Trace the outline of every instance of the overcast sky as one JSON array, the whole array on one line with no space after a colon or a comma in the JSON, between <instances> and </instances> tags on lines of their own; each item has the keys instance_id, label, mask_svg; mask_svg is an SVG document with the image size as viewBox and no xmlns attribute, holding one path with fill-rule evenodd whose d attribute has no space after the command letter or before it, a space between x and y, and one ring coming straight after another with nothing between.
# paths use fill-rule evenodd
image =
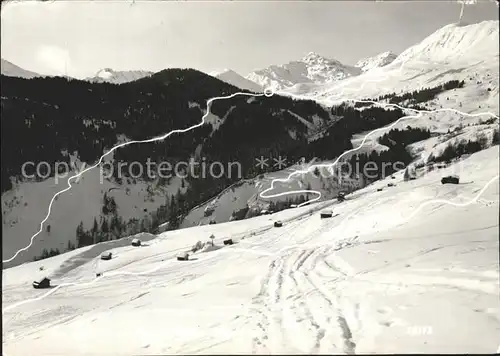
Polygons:
<instances>
[{"instance_id":1,"label":"overcast sky","mask_svg":"<svg viewBox=\"0 0 500 356\"><path fill-rule=\"evenodd\" d=\"M78 78L92 76L101 68L110 67L116 70L142 69L156 71L171 67L192 67L206 72L230 67L244 76L254 70L300 58L312 51L348 64L354 64L358 59L390 50L397 53L420 41L439 28L458 20L461 6L454 1L411 2L323 1L319 2L303 1L173 1L132 2L128 1L72 1L47 2L15 2L2 6L1 19L1 57L25 69L48 75L66 74ZM466 7L464 21L471 23L494 19L498 21L498 8L493 2L485 1Z\"/></svg>"}]
</instances>

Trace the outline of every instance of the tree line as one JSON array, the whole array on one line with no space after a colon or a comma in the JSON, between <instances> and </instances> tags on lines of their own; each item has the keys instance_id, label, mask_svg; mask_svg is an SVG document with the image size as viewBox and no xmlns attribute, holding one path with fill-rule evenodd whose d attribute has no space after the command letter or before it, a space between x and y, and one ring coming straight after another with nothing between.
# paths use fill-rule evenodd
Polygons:
<instances>
[{"instance_id":1,"label":"tree line","mask_svg":"<svg viewBox=\"0 0 500 356\"><path fill-rule=\"evenodd\" d=\"M389 147L397 143L406 146L413 143L427 139L431 136L430 129L414 128L407 126L406 129L401 130L397 129L392 129L388 132L380 137L377 141L381 144Z\"/></svg>"},{"instance_id":2,"label":"tree line","mask_svg":"<svg viewBox=\"0 0 500 356\"><path fill-rule=\"evenodd\" d=\"M391 104L399 104L408 100L407 107L417 110L426 110L417 104L427 102L434 99L437 95L450 90L458 88L463 88L465 81L451 80L443 84L433 87L429 87L416 90L399 95L395 92L379 96L379 97L371 99L364 99L354 104L356 108L371 107L369 106L376 105L372 102L381 102L386 99Z\"/></svg>"}]
</instances>

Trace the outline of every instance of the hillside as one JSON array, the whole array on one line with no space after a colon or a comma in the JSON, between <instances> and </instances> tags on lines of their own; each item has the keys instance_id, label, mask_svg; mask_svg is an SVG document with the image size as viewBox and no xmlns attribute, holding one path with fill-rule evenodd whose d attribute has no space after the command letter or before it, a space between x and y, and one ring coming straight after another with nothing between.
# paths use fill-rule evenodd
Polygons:
<instances>
[{"instance_id":1,"label":"hillside","mask_svg":"<svg viewBox=\"0 0 500 356\"><path fill-rule=\"evenodd\" d=\"M260 173L255 166L255 157L276 155L278 151L293 160L309 154L308 137L334 119L329 110L311 101L299 101L276 96L270 98L239 95L229 100L214 101L203 125L182 135L173 135L164 141L121 148L106 158L110 160L100 173L98 168L84 175L73 190L58 198L50 216L34 246L13 261L15 265L41 255L43 248L65 250L69 245L87 244L150 229L165 221L178 224L178 217L240 179L254 176ZM200 123L206 111L206 101L211 98L233 94L241 90L196 70L165 70L150 77L119 85L55 78L36 78L28 80L2 76L2 200L4 248L3 258L9 258L19 247L27 245L46 213L52 194L66 186L67 176L54 180L55 164L68 164L74 173L91 165L105 152L119 142L151 138L175 129L185 129ZM149 177L144 167L142 175L130 170L132 161L146 167L149 160L156 164L186 162L192 159L208 164L218 162L228 168L232 162L239 162L240 170L231 171L229 167L220 178L200 177L202 166L198 166L193 175L185 178ZM39 179L21 178L24 162L33 162L27 173L31 176L40 162L47 162L38 173ZM345 149L344 141L328 143L326 138L325 143L330 149L324 153L330 157ZM80 222L87 233L75 233ZM124 163L126 168L119 169L118 163ZM180 173L185 176L186 167ZM107 174L110 168L114 175Z\"/></svg>"},{"instance_id":2,"label":"hillside","mask_svg":"<svg viewBox=\"0 0 500 356\"><path fill-rule=\"evenodd\" d=\"M167 232L156 237L140 236L146 243L138 249L116 240L76 250L66 254L8 269L3 272L4 351L8 354L82 354L96 353L100 355L234 353L406 353L410 350L426 353L492 353L497 352L500 326L499 314L498 203L498 146L477 153L440 171L420 172L418 179L404 183L402 173L350 194L344 203L329 201L246 220ZM177 261L174 256L214 233L217 251L193 253L187 262ZM31 281L41 275L49 275L55 288L48 291L36 290L30 286ZM462 185L440 185L441 175L460 172ZM318 211L326 207L333 209L335 217L321 220ZM109 261L99 261L100 251L111 250L114 257ZM231 237L237 244L223 247L222 240ZM273 228L271 223L279 219L284 222L283 228ZM96 272L103 273L102 278L94 279Z\"/></svg>"},{"instance_id":3,"label":"hillside","mask_svg":"<svg viewBox=\"0 0 500 356\"><path fill-rule=\"evenodd\" d=\"M424 60L445 62L451 60L455 62L460 59L479 58L485 55L498 54L499 44L497 40L499 35L499 21L490 20L474 24L450 24L439 29L418 44L409 48L400 54L395 61L400 62L419 59Z\"/></svg>"}]
</instances>

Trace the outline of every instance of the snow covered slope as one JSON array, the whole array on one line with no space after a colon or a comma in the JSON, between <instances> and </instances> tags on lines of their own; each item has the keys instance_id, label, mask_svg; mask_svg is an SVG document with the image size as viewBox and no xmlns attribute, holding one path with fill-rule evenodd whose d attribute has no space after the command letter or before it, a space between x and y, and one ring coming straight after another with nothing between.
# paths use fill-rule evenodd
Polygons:
<instances>
[{"instance_id":1,"label":"snow covered slope","mask_svg":"<svg viewBox=\"0 0 500 356\"><path fill-rule=\"evenodd\" d=\"M490 20L474 24L450 24L436 31L418 44L407 49L398 56L395 62L402 62L415 59L442 62L450 60L454 61L459 60L461 56L468 58L474 57L481 58L483 55L488 56L495 52L498 56L498 49L499 21Z\"/></svg>"},{"instance_id":2,"label":"snow covered slope","mask_svg":"<svg viewBox=\"0 0 500 356\"><path fill-rule=\"evenodd\" d=\"M28 79L41 76L41 75L38 74L21 68L6 60L2 59L1 60L1 73L2 75L15 77L26 78Z\"/></svg>"},{"instance_id":3,"label":"snow covered slope","mask_svg":"<svg viewBox=\"0 0 500 356\"><path fill-rule=\"evenodd\" d=\"M356 77L348 78L338 83L328 84L316 89L316 92L302 95L327 104L337 103L341 100L352 99L376 99L384 95L394 93L399 94L425 88L435 87L451 80L465 80L464 88L457 88L427 104L427 107L434 109L451 108L470 113L490 111L498 113L499 79L499 21L485 21L478 24L464 26L452 25L445 26L418 44L404 51L393 62L386 66L368 71Z\"/></svg>"},{"instance_id":4,"label":"snow covered slope","mask_svg":"<svg viewBox=\"0 0 500 356\"><path fill-rule=\"evenodd\" d=\"M389 51L388 52L384 52L376 56L365 58L358 61L354 66L361 69L364 72L376 68L382 67L391 63L397 58L397 55Z\"/></svg>"},{"instance_id":5,"label":"snow covered slope","mask_svg":"<svg viewBox=\"0 0 500 356\"><path fill-rule=\"evenodd\" d=\"M300 60L281 65L272 65L267 68L255 71L246 76L246 78L263 86L264 88L269 87L277 90L303 83L320 84L335 82L360 73L360 69L343 64L333 59L329 59L312 52L310 52Z\"/></svg>"},{"instance_id":6,"label":"snow covered slope","mask_svg":"<svg viewBox=\"0 0 500 356\"><path fill-rule=\"evenodd\" d=\"M235 86L242 89L249 90L253 92L262 92L263 90L262 86L252 81L245 78L234 71L230 69L225 69L221 71L216 71L209 74L227 83Z\"/></svg>"},{"instance_id":7,"label":"snow covered slope","mask_svg":"<svg viewBox=\"0 0 500 356\"><path fill-rule=\"evenodd\" d=\"M328 164L335 161L323 161L321 162L307 162L295 164L283 170L261 175L256 178L239 182L226 189L214 198L190 211L183 221L181 228L207 224L212 220L218 223L231 221L233 213L247 206L257 212L268 208L270 202L285 201L289 198L297 199L301 194L294 194L265 200L258 195L270 187L271 182L275 179L285 179L296 170L304 170L316 163ZM347 179L342 180L338 177L333 177L327 169L321 169L317 176L312 172L305 174L299 174L292 177L289 182L276 184L272 194L295 190L315 190L321 192L323 200L335 197L340 190L351 191L361 187L361 181L357 179ZM307 200L317 197L317 195L311 194L302 194Z\"/></svg>"},{"instance_id":8,"label":"snow covered slope","mask_svg":"<svg viewBox=\"0 0 500 356\"><path fill-rule=\"evenodd\" d=\"M115 84L119 84L133 81L144 78L144 77L151 76L154 72L140 70L130 71L115 71L110 68L104 68L97 72L95 76L91 78L87 78L86 80L94 82L107 82Z\"/></svg>"},{"instance_id":9,"label":"snow covered slope","mask_svg":"<svg viewBox=\"0 0 500 356\"><path fill-rule=\"evenodd\" d=\"M101 355L255 353L495 353L500 339L499 262L499 205L498 168L499 147L494 147L477 153L445 170L428 172L415 180L403 183L402 174L396 174L396 186L388 188L387 181L381 181L347 196L345 203L326 202L241 221L190 228L165 233L137 248L116 241L76 250L67 254L3 270L3 348L6 355L97 354ZM197 252L187 261L177 261L174 256L214 233L215 245L222 248L209 252ZM53 290L34 290L31 281L45 274L52 278ZM440 176L460 171L461 185L441 185ZM317 211L327 206L334 210L334 218L321 220ZM109 262L97 259L102 250L111 250L114 256ZM236 245L222 246L222 239L232 237ZM281 229L271 225L278 218L285 223ZM103 273L101 278L94 280L96 272Z\"/></svg>"},{"instance_id":10,"label":"snow covered slope","mask_svg":"<svg viewBox=\"0 0 500 356\"><path fill-rule=\"evenodd\" d=\"M120 185L102 176L100 170L97 168L89 171L76 182L73 180L71 190L57 197L52 206L50 216L44 225L43 231L36 236L31 247L25 251L21 252L12 262L4 263L4 268L30 261L35 257L40 256L43 249L57 249L62 252L66 250L69 241L72 245L77 245L76 227L81 221L85 230L90 230L95 218L100 226L103 218L110 220L111 216L105 216L102 212L104 193L115 199L117 206L117 214L125 222L131 219L141 219L165 203L165 197L176 192L181 186L181 179L174 177L166 186L158 187L155 182L149 183L138 181L126 180ZM49 204L54 194L68 187L67 181L69 177L80 172L89 167L76 162L78 169L67 173L67 177L52 178L39 182L27 182L17 183L14 188L2 194L2 260L10 259L20 249L26 247L30 242L31 237L39 230L40 223L46 216ZM113 158L111 153L107 158Z\"/></svg>"}]
</instances>

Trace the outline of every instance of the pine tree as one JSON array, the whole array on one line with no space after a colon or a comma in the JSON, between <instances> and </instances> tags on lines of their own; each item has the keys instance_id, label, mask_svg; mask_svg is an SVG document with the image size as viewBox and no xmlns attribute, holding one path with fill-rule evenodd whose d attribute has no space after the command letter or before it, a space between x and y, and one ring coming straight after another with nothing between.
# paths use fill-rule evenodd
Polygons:
<instances>
[{"instance_id":1,"label":"pine tree","mask_svg":"<svg viewBox=\"0 0 500 356\"><path fill-rule=\"evenodd\" d=\"M102 212L105 216L106 215L109 213L107 203L108 202L107 193L104 193L103 200Z\"/></svg>"},{"instance_id":2,"label":"pine tree","mask_svg":"<svg viewBox=\"0 0 500 356\"><path fill-rule=\"evenodd\" d=\"M178 213L177 196L172 194L171 199L170 208L168 214L168 218L169 226L173 228L173 229L177 228L178 219L177 218Z\"/></svg>"},{"instance_id":3,"label":"pine tree","mask_svg":"<svg viewBox=\"0 0 500 356\"><path fill-rule=\"evenodd\" d=\"M94 222L91 231L92 240L93 240L92 244L96 243L97 239L98 239L98 235L99 229L98 224L96 218L94 218Z\"/></svg>"},{"instance_id":4,"label":"pine tree","mask_svg":"<svg viewBox=\"0 0 500 356\"><path fill-rule=\"evenodd\" d=\"M116 223L117 225L117 216L115 215L113 215L110 221L109 226L109 232L113 234L115 234L116 228L117 228Z\"/></svg>"},{"instance_id":5,"label":"pine tree","mask_svg":"<svg viewBox=\"0 0 500 356\"><path fill-rule=\"evenodd\" d=\"M123 221L122 217L120 216L117 217L116 227L119 235L123 232L126 231L126 225Z\"/></svg>"},{"instance_id":6,"label":"pine tree","mask_svg":"<svg viewBox=\"0 0 500 356\"><path fill-rule=\"evenodd\" d=\"M98 227L97 219L95 217L94 219L93 226L91 230L92 235L93 234L97 232L99 228Z\"/></svg>"},{"instance_id":7,"label":"pine tree","mask_svg":"<svg viewBox=\"0 0 500 356\"><path fill-rule=\"evenodd\" d=\"M498 128L494 130L493 135L492 141L492 145L496 145L499 144L500 140L499 128L498 130Z\"/></svg>"},{"instance_id":8,"label":"pine tree","mask_svg":"<svg viewBox=\"0 0 500 356\"><path fill-rule=\"evenodd\" d=\"M154 231L158 228L160 224L159 222L158 215L157 213L153 213L151 217L151 230Z\"/></svg>"},{"instance_id":9,"label":"pine tree","mask_svg":"<svg viewBox=\"0 0 500 356\"><path fill-rule=\"evenodd\" d=\"M83 226L83 222L79 222L81 223L77 226L76 232L77 244L78 247L82 247L85 246L85 235Z\"/></svg>"},{"instance_id":10,"label":"pine tree","mask_svg":"<svg viewBox=\"0 0 500 356\"><path fill-rule=\"evenodd\" d=\"M108 197L107 193L104 193L103 199L103 203L102 212L104 215L112 214L116 213L116 210L117 206L114 197Z\"/></svg>"},{"instance_id":11,"label":"pine tree","mask_svg":"<svg viewBox=\"0 0 500 356\"><path fill-rule=\"evenodd\" d=\"M409 167L407 167L404 172L404 181L408 181L410 178L409 171Z\"/></svg>"},{"instance_id":12,"label":"pine tree","mask_svg":"<svg viewBox=\"0 0 500 356\"><path fill-rule=\"evenodd\" d=\"M130 224L130 225L131 234L136 234L140 232L141 232L140 229L141 228L140 223L138 219L131 219Z\"/></svg>"},{"instance_id":13,"label":"pine tree","mask_svg":"<svg viewBox=\"0 0 500 356\"><path fill-rule=\"evenodd\" d=\"M140 227L140 232L151 232L151 223L149 217L150 216L146 216L141 220Z\"/></svg>"},{"instance_id":14,"label":"pine tree","mask_svg":"<svg viewBox=\"0 0 500 356\"><path fill-rule=\"evenodd\" d=\"M69 240L68 239L67 250L68 251L70 251L75 249L75 245Z\"/></svg>"}]
</instances>

